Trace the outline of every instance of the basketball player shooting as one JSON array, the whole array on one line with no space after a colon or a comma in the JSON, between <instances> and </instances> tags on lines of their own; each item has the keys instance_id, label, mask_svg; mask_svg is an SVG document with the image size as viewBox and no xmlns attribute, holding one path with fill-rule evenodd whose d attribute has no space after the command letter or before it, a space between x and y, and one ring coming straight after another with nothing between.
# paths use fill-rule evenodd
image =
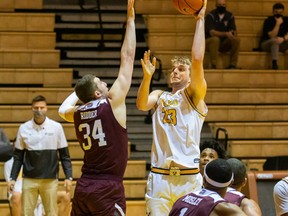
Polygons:
<instances>
[{"instance_id":1,"label":"basketball player shooting","mask_svg":"<svg viewBox=\"0 0 288 216\"><path fill-rule=\"evenodd\" d=\"M199 171L200 151L199 147L201 131L206 115L208 111L204 99L207 89L206 82L204 76L203 62L205 50L205 43L204 20L207 0L205 0L202 8L196 18L196 28L191 52L192 58L188 57L176 57L171 60L172 66L170 74L170 80L172 92L160 90L155 90L150 93L150 84L156 65L156 57L150 61L150 50L146 51L141 61L143 72L143 79L139 88L137 98L137 108L143 111L147 111L155 108L152 118L153 128L153 138L151 158L151 171L148 176L146 196L146 214L152 216L164 216L168 215L175 201L183 195L202 189L202 177Z\"/></svg>"}]
</instances>

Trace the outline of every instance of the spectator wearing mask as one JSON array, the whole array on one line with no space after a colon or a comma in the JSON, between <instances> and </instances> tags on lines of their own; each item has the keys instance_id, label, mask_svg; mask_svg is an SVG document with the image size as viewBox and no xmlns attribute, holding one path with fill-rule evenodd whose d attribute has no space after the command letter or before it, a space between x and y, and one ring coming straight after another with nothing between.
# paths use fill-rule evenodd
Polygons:
<instances>
[{"instance_id":1,"label":"spectator wearing mask","mask_svg":"<svg viewBox=\"0 0 288 216\"><path fill-rule=\"evenodd\" d=\"M205 28L206 46L206 50L209 54L211 66L212 69L216 69L217 65L217 60L218 52L224 53L229 52L230 54L230 60L229 64L225 69L236 69L238 60L238 56L239 50L240 40L237 36L237 31L234 17L232 13L226 10L226 0L216 0L216 8L207 14L205 18Z\"/></svg>"},{"instance_id":2,"label":"spectator wearing mask","mask_svg":"<svg viewBox=\"0 0 288 216\"><path fill-rule=\"evenodd\" d=\"M273 5L273 16L270 16L265 19L262 32L262 36L260 42L260 46L261 50L272 53L271 54L272 62L272 69L278 70L276 69L280 68L278 66L278 57L279 51L281 52L285 52L288 48L288 17L283 17L284 11L284 5L281 3L277 3Z\"/></svg>"}]
</instances>

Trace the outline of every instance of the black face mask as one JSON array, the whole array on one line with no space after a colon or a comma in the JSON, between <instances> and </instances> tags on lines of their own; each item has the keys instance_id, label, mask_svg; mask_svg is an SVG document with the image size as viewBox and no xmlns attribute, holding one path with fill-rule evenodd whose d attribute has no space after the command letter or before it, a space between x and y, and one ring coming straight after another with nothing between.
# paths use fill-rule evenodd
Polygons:
<instances>
[{"instance_id":1,"label":"black face mask","mask_svg":"<svg viewBox=\"0 0 288 216\"><path fill-rule=\"evenodd\" d=\"M281 14L274 14L274 17L279 18L284 16Z\"/></svg>"},{"instance_id":2,"label":"black face mask","mask_svg":"<svg viewBox=\"0 0 288 216\"><path fill-rule=\"evenodd\" d=\"M217 8L216 9L219 14L222 14L226 12L226 7L224 6L217 6Z\"/></svg>"}]
</instances>

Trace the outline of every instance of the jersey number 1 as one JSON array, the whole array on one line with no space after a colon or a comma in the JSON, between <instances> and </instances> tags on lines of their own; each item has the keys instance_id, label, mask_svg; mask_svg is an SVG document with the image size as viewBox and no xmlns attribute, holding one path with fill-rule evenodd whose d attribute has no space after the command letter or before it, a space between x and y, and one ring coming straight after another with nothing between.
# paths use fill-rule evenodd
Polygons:
<instances>
[{"instance_id":1,"label":"jersey number 1","mask_svg":"<svg viewBox=\"0 0 288 216\"><path fill-rule=\"evenodd\" d=\"M84 138L88 141L86 143L82 143L82 146L84 150L89 150L91 147L92 145L91 136L94 140L99 139L98 144L101 148L101 146L106 146L107 144L104 138L105 138L105 133L103 132L101 120L97 119L99 120L94 121L94 124L92 129L92 133L91 134L91 129L89 124L85 123L79 125L79 131L82 132L85 127L85 129L86 133L83 134Z\"/></svg>"}]
</instances>

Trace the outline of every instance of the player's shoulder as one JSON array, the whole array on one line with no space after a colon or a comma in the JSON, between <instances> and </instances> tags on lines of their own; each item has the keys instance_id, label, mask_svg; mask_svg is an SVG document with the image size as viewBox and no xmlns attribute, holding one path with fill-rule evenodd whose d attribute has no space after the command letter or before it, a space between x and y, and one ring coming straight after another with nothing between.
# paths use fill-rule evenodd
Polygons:
<instances>
[{"instance_id":1,"label":"player's shoulder","mask_svg":"<svg viewBox=\"0 0 288 216\"><path fill-rule=\"evenodd\" d=\"M149 94L149 98L150 97L156 98L154 99L157 100L163 95L167 94L168 92L169 91L158 90L154 90Z\"/></svg>"},{"instance_id":2,"label":"player's shoulder","mask_svg":"<svg viewBox=\"0 0 288 216\"><path fill-rule=\"evenodd\" d=\"M226 215L241 216L245 216L245 214L241 209L241 208L234 204L226 202L219 202L215 207L213 211L217 214L215 215Z\"/></svg>"}]
</instances>

